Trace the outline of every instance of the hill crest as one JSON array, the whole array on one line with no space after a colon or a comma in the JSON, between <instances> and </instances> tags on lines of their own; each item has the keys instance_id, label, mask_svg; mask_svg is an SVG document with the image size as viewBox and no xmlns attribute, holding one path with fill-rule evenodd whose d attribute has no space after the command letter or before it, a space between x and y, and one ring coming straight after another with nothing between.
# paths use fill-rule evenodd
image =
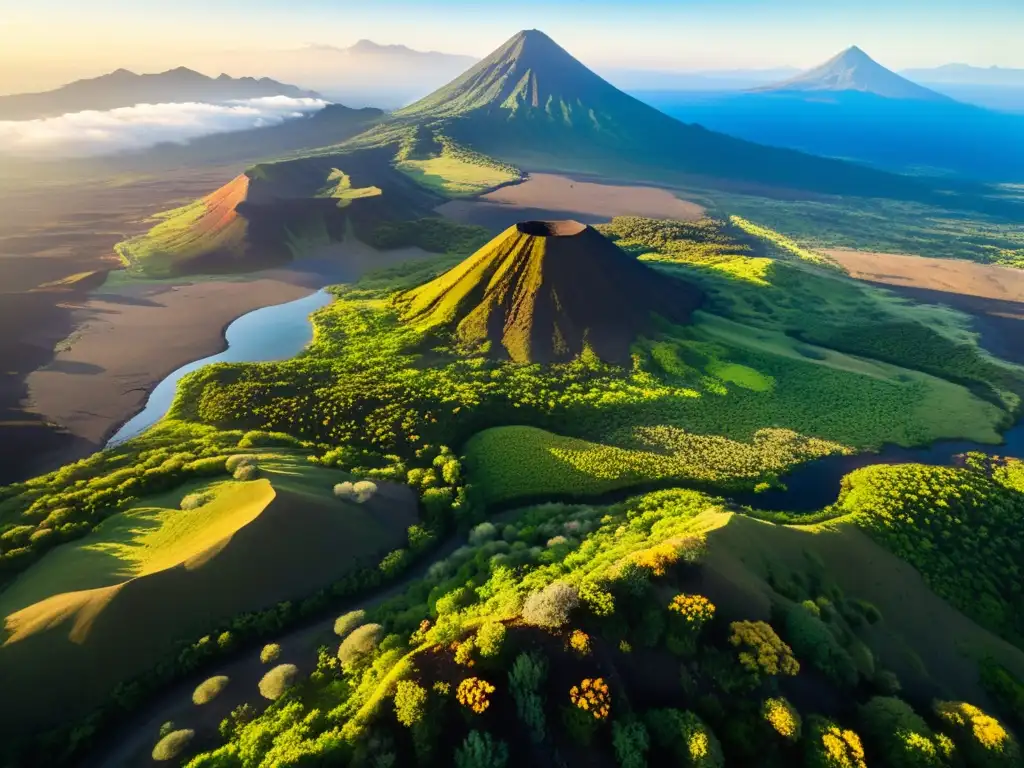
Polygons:
<instances>
[{"instance_id":1,"label":"hill crest","mask_svg":"<svg viewBox=\"0 0 1024 768\"><path fill-rule=\"evenodd\" d=\"M942 102L952 102L948 97L912 82L881 65L854 44L822 64L785 81L755 89L754 92L859 92L894 99Z\"/></svg>"},{"instance_id":2,"label":"hill crest","mask_svg":"<svg viewBox=\"0 0 1024 768\"><path fill-rule=\"evenodd\" d=\"M590 226L573 220L557 221L522 221L506 230L460 264L434 280L398 297L406 319L421 328L452 328L462 344L483 346L491 356L523 363L566 362L590 351L605 362L629 363L631 344L651 326L654 313L674 323L687 323L704 298L697 287L660 274L628 255Z\"/></svg>"}]
</instances>

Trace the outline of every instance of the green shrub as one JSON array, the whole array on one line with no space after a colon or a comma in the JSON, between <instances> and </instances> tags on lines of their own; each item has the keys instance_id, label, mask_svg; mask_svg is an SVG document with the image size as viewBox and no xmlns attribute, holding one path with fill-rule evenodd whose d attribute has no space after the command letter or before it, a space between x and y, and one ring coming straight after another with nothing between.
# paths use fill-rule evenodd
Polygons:
<instances>
[{"instance_id":1,"label":"green shrub","mask_svg":"<svg viewBox=\"0 0 1024 768\"><path fill-rule=\"evenodd\" d=\"M952 745L948 737L935 735L922 718L915 713L908 703L894 697L875 697L859 708L865 735L892 768L937 768L946 765Z\"/></svg>"},{"instance_id":2,"label":"green shrub","mask_svg":"<svg viewBox=\"0 0 1024 768\"><path fill-rule=\"evenodd\" d=\"M645 754L649 748L650 744L648 732L643 723L634 719L624 721L615 720L612 724L612 743L620 768L646 768L647 764Z\"/></svg>"},{"instance_id":3,"label":"green shrub","mask_svg":"<svg viewBox=\"0 0 1024 768\"><path fill-rule=\"evenodd\" d=\"M302 444L300 440L288 434L281 432L272 432L256 430L252 430L244 434L237 444L239 448L278 447L300 447Z\"/></svg>"},{"instance_id":4,"label":"green shrub","mask_svg":"<svg viewBox=\"0 0 1024 768\"><path fill-rule=\"evenodd\" d=\"M299 671L297 666L293 664L281 664L267 672L260 681L258 685L259 691L262 696L273 701L279 698L295 683Z\"/></svg>"},{"instance_id":5,"label":"green shrub","mask_svg":"<svg viewBox=\"0 0 1024 768\"><path fill-rule=\"evenodd\" d=\"M454 757L455 768L505 768L508 762L508 746L503 742L494 740L489 733L473 730L467 736L463 743L456 751Z\"/></svg>"},{"instance_id":6,"label":"green shrub","mask_svg":"<svg viewBox=\"0 0 1024 768\"><path fill-rule=\"evenodd\" d=\"M497 656L500 652L506 635L506 629L504 624L498 621L490 621L483 623L477 632L475 643L479 651L482 658L489 658Z\"/></svg>"},{"instance_id":7,"label":"green shrub","mask_svg":"<svg viewBox=\"0 0 1024 768\"><path fill-rule=\"evenodd\" d=\"M394 707L398 721L405 726L410 728L422 720L426 712L427 692L419 683L409 680L402 680L397 683L394 698Z\"/></svg>"},{"instance_id":8,"label":"green shrub","mask_svg":"<svg viewBox=\"0 0 1024 768\"><path fill-rule=\"evenodd\" d=\"M509 673L509 690L516 704L517 714L529 731L534 744L542 742L546 734L546 722L543 700L539 692L546 679L548 671L548 664L545 658L535 653L522 653L516 659Z\"/></svg>"},{"instance_id":9,"label":"green shrub","mask_svg":"<svg viewBox=\"0 0 1024 768\"><path fill-rule=\"evenodd\" d=\"M192 700L195 705L203 705L208 703L218 696L222 692L229 682L229 677L225 676L216 676L208 679L199 685L193 692Z\"/></svg>"},{"instance_id":10,"label":"green shrub","mask_svg":"<svg viewBox=\"0 0 1024 768\"><path fill-rule=\"evenodd\" d=\"M648 712L644 717L652 740L661 748L672 753L680 764L697 768L721 768L724 764L724 756L718 739L708 726L694 713L675 709L657 709Z\"/></svg>"},{"instance_id":11,"label":"green shrub","mask_svg":"<svg viewBox=\"0 0 1024 768\"><path fill-rule=\"evenodd\" d=\"M151 756L154 761L163 762L174 760L181 756L196 733L192 730L184 729L171 732L162 738L154 747Z\"/></svg>"},{"instance_id":12,"label":"green shrub","mask_svg":"<svg viewBox=\"0 0 1024 768\"><path fill-rule=\"evenodd\" d=\"M377 492L377 485L371 481L362 480L354 483L347 481L336 484L333 489L334 495L339 498L348 501L361 504L372 498Z\"/></svg>"},{"instance_id":13,"label":"green shrub","mask_svg":"<svg viewBox=\"0 0 1024 768\"><path fill-rule=\"evenodd\" d=\"M260 654L260 663L269 664L277 661L281 653L281 646L275 643L271 643L264 646Z\"/></svg>"},{"instance_id":14,"label":"green shrub","mask_svg":"<svg viewBox=\"0 0 1024 768\"><path fill-rule=\"evenodd\" d=\"M839 643L832 631L815 615L802 605L791 606L786 612L785 619L786 636L797 657L808 662L831 679L835 683L845 688L851 688L856 685L858 678L858 671L851 656Z\"/></svg>"},{"instance_id":15,"label":"green shrub","mask_svg":"<svg viewBox=\"0 0 1024 768\"><path fill-rule=\"evenodd\" d=\"M796 675L801 667L792 654L792 649L781 640L769 624L762 622L733 622L730 626L729 643L739 650L738 658L742 667L759 679L762 676Z\"/></svg>"}]
</instances>

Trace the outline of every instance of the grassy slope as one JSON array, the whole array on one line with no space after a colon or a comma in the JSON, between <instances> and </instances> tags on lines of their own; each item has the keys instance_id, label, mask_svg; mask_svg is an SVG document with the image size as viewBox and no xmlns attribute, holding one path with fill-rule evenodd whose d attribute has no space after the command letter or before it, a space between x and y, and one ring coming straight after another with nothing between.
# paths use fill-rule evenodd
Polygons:
<instances>
[{"instance_id":1,"label":"grassy slope","mask_svg":"<svg viewBox=\"0 0 1024 768\"><path fill-rule=\"evenodd\" d=\"M428 188L450 197L468 197L476 195L503 184L516 180L518 176L502 169L468 162L460 158L447 155L441 155L423 160L406 160L398 163L397 168Z\"/></svg>"},{"instance_id":2,"label":"grassy slope","mask_svg":"<svg viewBox=\"0 0 1024 768\"><path fill-rule=\"evenodd\" d=\"M848 523L838 521L812 526L780 526L729 513L705 512L701 527L708 531L709 554L705 567L703 589L723 611L768 619L772 591L765 579L771 574L776 580L786 580L795 573L806 575L813 569L812 558L827 565L827 575L848 595L867 600L880 610L884 622L867 630L866 640L878 658L879 665L895 671L908 694L923 696L959 696L982 702L987 700L979 685L976 659L990 655L1020 675L1024 675L1024 653L971 621L930 590L917 571Z\"/></svg>"},{"instance_id":3,"label":"grassy slope","mask_svg":"<svg viewBox=\"0 0 1024 768\"><path fill-rule=\"evenodd\" d=\"M118 681L132 676L160 661L178 640L195 638L220 620L282 600L305 596L360 563L404 544L406 527L416 521L412 496L403 489L386 489L361 507L334 499L331 486L348 475L281 456L263 462L264 480L218 485L218 499L208 507L190 513L173 510L181 496L194 488L185 488L112 518L89 537L54 550L23 574L3 599L8 610L52 594L8 619L8 628L18 631L0 650L0 662L6 693L0 711L5 726L32 728L53 724L57 714L81 713L100 701ZM80 578L87 588L76 592L58 592L78 586Z\"/></svg>"}]
</instances>

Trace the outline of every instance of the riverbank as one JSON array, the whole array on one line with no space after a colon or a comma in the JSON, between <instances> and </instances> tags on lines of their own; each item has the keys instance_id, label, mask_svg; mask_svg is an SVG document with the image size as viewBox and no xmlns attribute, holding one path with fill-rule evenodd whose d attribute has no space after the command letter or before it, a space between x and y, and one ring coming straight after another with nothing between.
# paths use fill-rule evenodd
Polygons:
<instances>
[{"instance_id":1,"label":"riverbank","mask_svg":"<svg viewBox=\"0 0 1024 768\"><path fill-rule=\"evenodd\" d=\"M120 271L85 298L70 305L73 331L56 345L51 361L26 376L27 396L23 410L58 428L64 444L29 463L22 475L28 477L51 470L101 449L115 432L143 408L152 390L172 372L191 362L220 353L226 348L225 331L232 322L250 311L307 297L329 284L352 281L367 271L431 255L417 248L381 252L354 240L327 247L313 257L279 268L242 275L191 278L167 281L127 279Z\"/></svg>"}]
</instances>

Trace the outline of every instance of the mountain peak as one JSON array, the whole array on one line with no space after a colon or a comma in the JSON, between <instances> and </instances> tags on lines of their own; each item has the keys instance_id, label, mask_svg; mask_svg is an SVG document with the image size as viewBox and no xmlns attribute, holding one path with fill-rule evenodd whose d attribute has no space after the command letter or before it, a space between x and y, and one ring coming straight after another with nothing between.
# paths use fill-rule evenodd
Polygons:
<instances>
[{"instance_id":1,"label":"mountain peak","mask_svg":"<svg viewBox=\"0 0 1024 768\"><path fill-rule=\"evenodd\" d=\"M860 92L893 99L928 101L950 101L947 97L909 81L878 63L857 46L853 45L817 67L804 72L786 81L756 89L759 92Z\"/></svg>"}]
</instances>

